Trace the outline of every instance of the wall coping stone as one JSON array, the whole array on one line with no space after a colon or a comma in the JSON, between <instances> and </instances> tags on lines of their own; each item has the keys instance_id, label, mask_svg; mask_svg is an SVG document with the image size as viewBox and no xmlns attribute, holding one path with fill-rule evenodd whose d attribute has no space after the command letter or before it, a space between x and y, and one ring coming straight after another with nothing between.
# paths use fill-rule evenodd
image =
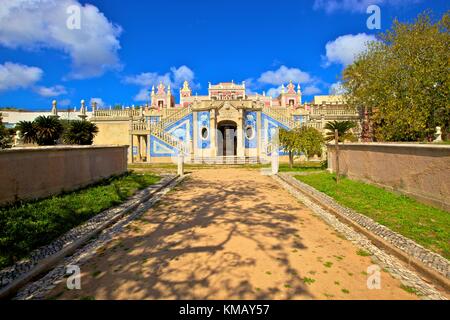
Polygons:
<instances>
[{"instance_id":1,"label":"wall coping stone","mask_svg":"<svg viewBox=\"0 0 450 320\"><path fill-rule=\"evenodd\" d=\"M73 145L65 145L63 146L53 146L31 147L16 147L8 149L4 149L0 150L0 154L26 152L34 152L55 151L61 151L76 150L93 149L97 149L120 148L128 148L128 145L91 145L87 146Z\"/></svg>"}]
</instances>

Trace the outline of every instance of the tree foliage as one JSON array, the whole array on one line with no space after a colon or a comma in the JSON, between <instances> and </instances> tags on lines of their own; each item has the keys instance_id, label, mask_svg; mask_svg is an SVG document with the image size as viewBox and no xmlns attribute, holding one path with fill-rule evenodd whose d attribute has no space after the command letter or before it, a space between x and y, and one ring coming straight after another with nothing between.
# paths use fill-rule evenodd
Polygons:
<instances>
[{"instance_id":1,"label":"tree foliage","mask_svg":"<svg viewBox=\"0 0 450 320\"><path fill-rule=\"evenodd\" d=\"M368 112L373 132L376 140L385 141L415 141L427 139L433 139L436 126L440 126L446 134L450 132L450 78L449 73L450 51L450 17L448 12L437 22L433 22L428 11L419 15L413 23L401 23L395 19L392 29L383 34L379 35L379 40L368 44L368 49L343 71L343 85L347 93L346 97L349 104L360 109L364 113Z\"/></svg>"},{"instance_id":2,"label":"tree foliage","mask_svg":"<svg viewBox=\"0 0 450 320\"><path fill-rule=\"evenodd\" d=\"M62 124L56 117L48 116L39 116L34 120L33 124L36 129L36 141L38 145L42 146L46 146L53 145L57 144L63 133L64 129Z\"/></svg>"},{"instance_id":3,"label":"tree foliage","mask_svg":"<svg viewBox=\"0 0 450 320\"><path fill-rule=\"evenodd\" d=\"M338 136L339 142L343 142L347 140L351 140L351 141L355 140L355 137L351 131L351 129L355 128L356 127L356 123L352 121L329 121L331 122L327 122L324 128L329 131L326 133L325 140L327 141L331 141L335 139L335 130L338 130Z\"/></svg>"},{"instance_id":4,"label":"tree foliage","mask_svg":"<svg viewBox=\"0 0 450 320\"><path fill-rule=\"evenodd\" d=\"M0 112L0 149L4 149L9 148L12 146L12 139L9 131L4 125L2 121L2 115Z\"/></svg>"},{"instance_id":5,"label":"tree foliage","mask_svg":"<svg viewBox=\"0 0 450 320\"><path fill-rule=\"evenodd\" d=\"M27 144L35 143L37 139L37 134L35 125L30 121L21 121L16 125L16 129L20 132L20 136L23 142Z\"/></svg>"},{"instance_id":6,"label":"tree foliage","mask_svg":"<svg viewBox=\"0 0 450 320\"><path fill-rule=\"evenodd\" d=\"M76 121L71 121L68 126L64 134L64 142L67 144L88 145L92 145L94 137L99 131L97 126L93 123L83 120L78 120Z\"/></svg>"},{"instance_id":7,"label":"tree foliage","mask_svg":"<svg viewBox=\"0 0 450 320\"><path fill-rule=\"evenodd\" d=\"M302 153L306 156L307 160L310 156L317 155L322 155L323 138L322 134L317 130L313 128L309 127L302 126L302 127L290 130L282 129L279 130L279 138L280 144L285 151L289 153L289 163L292 168L294 155Z\"/></svg>"}]
</instances>

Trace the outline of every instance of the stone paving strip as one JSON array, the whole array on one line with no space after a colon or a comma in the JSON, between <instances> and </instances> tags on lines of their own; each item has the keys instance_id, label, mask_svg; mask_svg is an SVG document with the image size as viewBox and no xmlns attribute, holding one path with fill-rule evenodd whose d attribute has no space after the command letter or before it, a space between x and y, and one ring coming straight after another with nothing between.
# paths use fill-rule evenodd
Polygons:
<instances>
[{"instance_id":1,"label":"stone paving strip","mask_svg":"<svg viewBox=\"0 0 450 320\"><path fill-rule=\"evenodd\" d=\"M30 254L30 258L22 260L0 271L0 299L9 297L27 283L41 274L48 271L66 256L74 252L81 246L97 235L100 232L118 221L124 216L147 202L157 194L161 190L175 181L177 177L176 175L162 175L162 180L138 192L121 205L108 209L93 217L83 224L72 229L48 245L39 248L35 250Z\"/></svg>"},{"instance_id":2,"label":"stone paving strip","mask_svg":"<svg viewBox=\"0 0 450 320\"><path fill-rule=\"evenodd\" d=\"M335 215L325 209L310 198L307 194L313 194L322 201L355 222L359 223L367 229L408 252L418 257L423 257L430 267L434 267L438 270L445 270L448 277L449 271L449 262L444 258L422 247L411 240L404 237L377 223L371 219L339 205L333 199L311 187L297 180L290 173L284 174L282 173L277 176L272 176L276 181L327 223L353 243L370 252L374 263L378 264L388 271L393 277L400 280L404 285L416 289L423 299L444 300L448 300L442 294L415 273L404 267L398 259L375 246L368 238L340 221Z\"/></svg>"}]
</instances>

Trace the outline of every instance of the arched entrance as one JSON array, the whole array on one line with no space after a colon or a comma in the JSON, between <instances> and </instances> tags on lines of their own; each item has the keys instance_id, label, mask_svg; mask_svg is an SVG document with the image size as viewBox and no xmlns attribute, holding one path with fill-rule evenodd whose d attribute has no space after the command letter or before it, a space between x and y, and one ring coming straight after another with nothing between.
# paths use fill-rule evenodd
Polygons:
<instances>
[{"instance_id":1,"label":"arched entrance","mask_svg":"<svg viewBox=\"0 0 450 320\"><path fill-rule=\"evenodd\" d=\"M236 122L229 120L221 121L217 124L217 150L218 156L237 156L237 136L236 134L237 126Z\"/></svg>"}]
</instances>

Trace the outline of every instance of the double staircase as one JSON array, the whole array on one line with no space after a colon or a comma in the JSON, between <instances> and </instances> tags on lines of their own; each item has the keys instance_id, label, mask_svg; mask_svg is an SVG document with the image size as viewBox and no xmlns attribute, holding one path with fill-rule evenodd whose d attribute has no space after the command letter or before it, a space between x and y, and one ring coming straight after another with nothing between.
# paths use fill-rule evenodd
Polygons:
<instances>
[{"instance_id":1,"label":"double staircase","mask_svg":"<svg viewBox=\"0 0 450 320\"><path fill-rule=\"evenodd\" d=\"M181 152L185 155L190 155L190 150L189 145L173 136L165 131L168 127L172 125L192 112L191 107L181 108L178 110L170 111L171 113L163 118L157 123L152 123L141 121L132 123L132 130L133 132L150 134Z\"/></svg>"},{"instance_id":2,"label":"double staircase","mask_svg":"<svg viewBox=\"0 0 450 320\"><path fill-rule=\"evenodd\" d=\"M292 115L290 115L287 109L277 109L272 107L266 106L264 106L262 111L267 115L279 122L281 123L290 129L294 129L294 128L299 125L292 119Z\"/></svg>"}]
</instances>

